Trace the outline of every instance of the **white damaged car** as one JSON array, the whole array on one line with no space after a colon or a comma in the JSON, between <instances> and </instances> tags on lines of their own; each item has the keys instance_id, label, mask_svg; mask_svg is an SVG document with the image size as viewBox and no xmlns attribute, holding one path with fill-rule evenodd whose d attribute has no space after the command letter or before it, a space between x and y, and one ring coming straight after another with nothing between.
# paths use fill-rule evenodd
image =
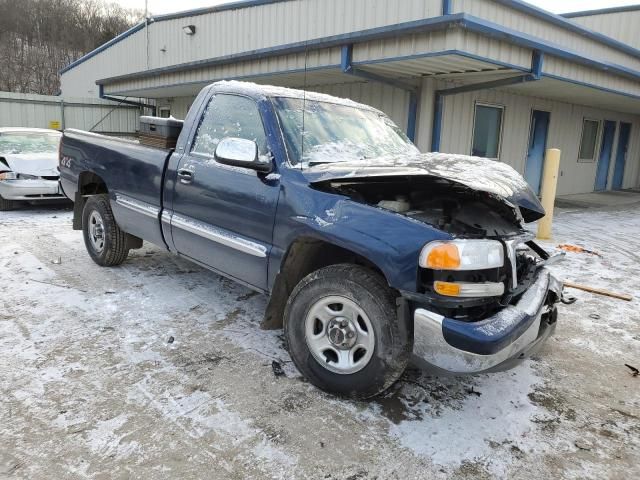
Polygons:
<instances>
[{"instance_id":1,"label":"white damaged car","mask_svg":"<svg viewBox=\"0 0 640 480\"><path fill-rule=\"evenodd\" d=\"M30 128L15 128L0 128L0 211L9 210L16 207L18 202L25 201L31 202L66 198L59 188L58 151L61 134L54 130Z\"/></svg>"}]
</instances>

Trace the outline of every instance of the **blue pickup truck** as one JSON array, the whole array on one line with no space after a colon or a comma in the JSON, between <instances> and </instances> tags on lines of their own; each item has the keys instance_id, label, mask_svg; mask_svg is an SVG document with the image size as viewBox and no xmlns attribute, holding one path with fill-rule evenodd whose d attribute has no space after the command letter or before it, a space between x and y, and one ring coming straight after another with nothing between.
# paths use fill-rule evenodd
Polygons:
<instances>
[{"instance_id":1,"label":"blue pickup truck","mask_svg":"<svg viewBox=\"0 0 640 480\"><path fill-rule=\"evenodd\" d=\"M363 399L383 392L399 378L410 360L441 373L466 374L508 369L539 348L557 327L557 303L562 300L562 286L545 267L552 260L523 226L542 217L545 211L522 177L507 165L487 159L438 153L422 154L387 116L371 107L321 94L236 82L219 82L202 89L181 126L174 149L169 150L75 130L65 130L60 151L61 188L75 202L73 227L82 231L89 255L101 267L119 265L145 240L270 296L262 327L283 328L291 356L299 370L320 389Z\"/></svg>"}]
</instances>

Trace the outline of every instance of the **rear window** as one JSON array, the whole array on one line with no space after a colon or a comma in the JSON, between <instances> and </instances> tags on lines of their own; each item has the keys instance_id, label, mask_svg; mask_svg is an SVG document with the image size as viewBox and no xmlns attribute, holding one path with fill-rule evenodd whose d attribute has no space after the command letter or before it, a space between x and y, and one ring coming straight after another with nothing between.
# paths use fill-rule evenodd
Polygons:
<instances>
[{"instance_id":1,"label":"rear window","mask_svg":"<svg viewBox=\"0 0 640 480\"><path fill-rule=\"evenodd\" d=\"M53 153L57 152L61 136L60 134L50 134L23 132L13 132L9 133L0 133L0 154L26 154Z\"/></svg>"}]
</instances>

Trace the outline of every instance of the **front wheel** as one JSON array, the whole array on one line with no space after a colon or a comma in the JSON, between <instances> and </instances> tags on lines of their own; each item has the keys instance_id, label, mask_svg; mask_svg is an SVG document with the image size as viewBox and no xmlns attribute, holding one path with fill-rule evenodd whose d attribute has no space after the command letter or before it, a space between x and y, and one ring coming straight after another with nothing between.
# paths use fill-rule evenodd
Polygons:
<instances>
[{"instance_id":1,"label":"front wheel","mask_svg":"<svg viewBox=\"0 0 640 480\"><path fill-rule=\"evenodd\" d=\"M115 266L124 262L128 255L129 251L127 240L127 234L120 229L115 220L109 202L108 195L102 194L89 197L84 207L83 214L83 235L86 248L93 261L101 266Z\"/></svg>"},{"instance_id":2,"label":"front wheel","mask_svg":"<svg viewBox=\"0 0 640 480\"><path fill-rule=\"evenodd\" d=\"M408 362L411 349L410 338L407 326L398 318L394 295L382 277L374 272L361 266L344 264L326 267L307 276L295 288L287 303L284 320L285 334L292 359L297 367L305 377L320 389L345 396L364 399L380 394L392 385L403 373Z\"/></svg>"}]
</instances>

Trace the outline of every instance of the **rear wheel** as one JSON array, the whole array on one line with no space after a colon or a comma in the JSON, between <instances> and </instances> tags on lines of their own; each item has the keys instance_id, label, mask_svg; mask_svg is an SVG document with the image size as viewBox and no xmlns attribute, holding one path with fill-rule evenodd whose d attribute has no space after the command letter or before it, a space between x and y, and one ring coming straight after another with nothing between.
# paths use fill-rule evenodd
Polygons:
<instances>
[{"instance_id":1,"label":"rear wheel","mask_svg":"<svg viewBox=\"0 0 640 480\"><path fill-rule=\"evenodd\" d=\"M86 248L93 261L101 266L115 266L124 262L129 252L127 241L127 234L118 227L112 212L109 202L108 195L95 195L88 198L83 211L83 235Z\"/></svg>"},{"instance_id":2,"label":"rear wheel","mask_svg":"<svg viewBox=\"0 0 640 480\"><path fill-rule=\"evenodd\" d=\"M16 201L4 199L1 195L0 197L0 211L8 211L17 208L18 204Z\"/></svg>"},{"instance_id":3,"label":"rear wheel","mask_svg":"<svg viewBox=\"0 0 640 480\"><path fill-rule=\"evenodd\" d=\"M334 265L314 272L301 281L290 296L285 312L285 335L293 361L306 378L318 387L326 391L355 398L368 398L381 393L392 385L402 374L408 362L411 348L408 330L398 318L394 296L384 279L371 270L355 265Z\"/></svg>"}]
</instances>

